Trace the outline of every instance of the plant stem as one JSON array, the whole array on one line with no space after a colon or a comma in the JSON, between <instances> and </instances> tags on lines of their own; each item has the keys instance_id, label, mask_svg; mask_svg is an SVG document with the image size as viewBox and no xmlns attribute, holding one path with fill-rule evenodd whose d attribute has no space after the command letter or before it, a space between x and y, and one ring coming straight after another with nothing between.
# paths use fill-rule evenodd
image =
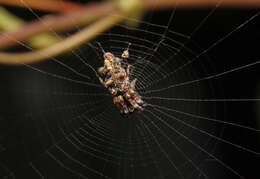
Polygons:
<instances>
[{"instance_id":1,"label":"plant stem","mask_svg":"<svg viewBox=\"0 0 260 179\"><path fill-rule=\"evenodd\" d=\"M39 21L29 23L17 30L12 32L8 32L5 34L0 35L0 49L6 48L11 46L17 44L18 41L22 41L27 39L34 35L44 32L67 30L69 30L75 28L75 26L81 26L87 24L92 21L102 16L104 16L112 12L117 10L115 5L114 4L109 2L104 2L101 7L99 3L92 3L81 9L72 13L54 16L48 16L44 18L44 17Z\"/></svg>"},{"instance_id":2,"label":"plant stem","mask_svg":"<svg viewBox=\"0 0 260 179\"><path fill-rule=\"evenodd\" d=\"M28 63L33 63L41 61L47 58L50 58L59 54L69 51L94 38L101 33L109 28L110 28L124 19L125 15L124 13L115 12L110 15L92 24L75 34L69 37L64 40L44 49L36 51L24 53L17 53L19 54L11 53L0 53L0 63L11 65L20 65Z\"/></svg>"},{"instance_id":3,"label":"plant stem","mask_svg":"<svg viewBox=\"0 0 260 179\"><path fill-rule=\"evenodd\" d=\"M44 32L55 31L69 30L75 28L75 26L81 26L86 24L100 17L104 16L118 10L115 4L111 2L103 2L101 3L89 3L83 8L71 13L62 15L55 16L44 18L40 21L29 23L18 30L14 32L7 33L6 35L0 35L0 49L2 49L14 45L19 41L23 41L33 35ZM172 8L176 6L176 2L178 2L178 7L182 8L189 7L202 7L215 6L220 0L141 0L141 11L143 12L151 10L159 10ZM222 7L233 7L246 8L253 7L255 8L260 7L260 0L222 0ZM15 41L11 39L17 39ZM5 1L11 1L7 0Z\"/></svg>"},{"instance_id":4,"label":"plant stem","mask_svg":"<svg viewBox=\"0 0 260 179\"><path fill-rule=\"evenodd\" d=\"M0 30L9 32L14 31L17 29L18 29L24 25L25 23L23 20L16 16L12 14L2 7L0 7ZM48 33L42 33L35 36L29 38L28 43L31 47L36 48L44 48L56 43L62 39Z\"/></svg>"},{"instance_id":5,"label":"plant stem","mask_svg":"<svg viewBox=\"0 0 260 179\"><path fill-rule=\"evenodd\" d=\"M135 7L128 9L129 11L120 11L116 5L110 2L103 3L96 3L88 5L87 7L66 15L44 19L39 22L31 24L19 31L2 35L0 38L0 49L11 44L19 42L40 32L43 32L51 30L60 30L67 29L73 26L81 24L91 21L101 16L105 16L104 18L85 28L81 31L56 44L44 49L32 52L22 53L14 54L16 53L0 53L0 63L15 65L37 62L47 59L68 51L94 38L98 35L121 21L132 12L137 9ZM155 10L176 7L176 0L140 0L141 2L140 6L142 11L146 11L151 9ZM203 6L215 6L220 0L177 0L180 7L192 7L196 5ZM236 6L241 8L243 4L246 7L260 7L260 0L224 0L221 4L230 7ZM137 0L130 0L134 3ZM123 7L127 8L129 7L125 6Z\"/></svg>"},{"instance_id":6,"label":"plant stem","mask_svg":"<svg viewBox=\"0 0 260 179\"><path fill-rule=\"evenodd\" d=\"M83 7L83 5L71 2L62 1L52 0L23 0L24 2L24 3L20 0L0 0L0 4L12 6L26 7L27 6L33 9L48 11L53 12L63 13L67 13L78 10Z\"/></svg>"}]
</instances>

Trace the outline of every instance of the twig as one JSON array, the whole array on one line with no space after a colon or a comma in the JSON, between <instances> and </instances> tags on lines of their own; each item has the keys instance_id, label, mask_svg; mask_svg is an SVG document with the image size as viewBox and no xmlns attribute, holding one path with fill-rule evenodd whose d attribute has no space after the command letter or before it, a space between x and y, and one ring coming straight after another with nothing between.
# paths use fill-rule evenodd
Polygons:
<instances>
[{"instance_id":1,"label":"twig","mask_svg":"<svg viewBox=\"0 0 260 179\"><path fill-rule=\"evenodd\" d=\"M34 35L38 34L38 33L54 31L69 30L75 28L75 26L80 26L88 23L102 16L104 16L116 10L116 6L112 3L108 2L105 2L100 5L100 3L93 3L89 4L85 7L84 8L72 13L63 15L53 16L49 16L44 18L40 21L29 23L16 31L0 35L0 49L6 48L11 46L17 44L17 41L23 41Z\"/></svg>"},{"instance_id":2,"label":"twig","mask_svg":"<svg viewBox=\"0 0 260 179\"><path fill-rule=\"evenodd\" d=\"M83 5L72 2L61 1L51 0L23 0L30 8L34 9L47 11L54 12L65 13L69 13L80 9ZM12 6L26 7L24 3L20 0L0 0L0 4Z\"/></svg>"},{"instance_id":3,"label":"twig","mask_svg":"<svg viewBox=\"0 0 260 179\"><path fill-rule=\"evenodd\" d=\"M93 4L88 6L83 10L78 10L81 12L77 12L61 16L51 18L42 20L38 25L42 24L41 28L44 28L44 31L41 29L37 29L36 22L35 24L31 24L31 28L28 29L28 26L21 31L11 34L0 36L0 42L3 42L4 38L7 45L14 41L21 41L21 39L25 39L34 34L50 30L60 30L69 28L73 25L80 24L87 21L93 20L96 18L110 14L112 15L107 16L95 23L87 27L83 30L72 36L54 45L42 50L31 52L14 54L16 53L0 53L0 63L8 64L13 65L17 65L27 63L37 62L60 54L70 50L92 39L102 32L110 28L115 24L123 20L125 16L129 15L129 12L124 11L124 13L120 12L113 3L106 2L106 3L97 4ZM153 10L158 9L163 9L172 7L176 5L176 0L141 0L142 3L140 7L142 11L146 11L152 8ZM207 0L178 0L180 7L187 7L195 5L214 6L220 1L218 0L211 0L210 2ZM251 7L251 5L255 7L260 7L260 0L250 0L246 1L242 0L224 0L222 4L229 6L233 6L237 5L239 7L243 5L247 7ZM84 11L86 16L82 20L82 14ZM137 2L139 0L130 0L133 2ZM131 10L136 10L136 8L132 8ZM68 20L68 18L72 18L72 20ZM49 21L50 24L46 25ZM127 8L127 5L123 6ZM80 19L74 18L76 17ZM29 33L25 32L29 31ZM5 40L7 39L10 41Z\"/></svg>"},{"instance_id":4,"label":"twig","mask_svg":"<svg viewBox=\"0 0 260 179\"><path fill-rule=\"evenodd\" d=\"M92 24L75 34L62 41L44 49L36 51L24 53L0 53L0 63L12 65L19 65L29 63L33 63L53 57L71 50L75 48L97 36L104 31L112 27L116 24L123 20L127 16L134 12L135 10L140 8L140 4L139 0L130 0L126 3L120 0L121 1L117 4L118 8L116 11Z\"/></svg>"},{"instance_id":5,"label":"twig","mask_svg":"<svg viewBox=\"0 0 260 179\"><path fill-rule=\"evenodd\" d=\"M69 37L64 40L53 45L45 49L40 50L31 52L14 54L16 53L0 53L0 63L11 65L21 65L27 63L33 63L38 62L43 60L71 50L74 48L79 46L87 41L91 40L104 31L110 28L124 19L125 15L124 13L115 12L110 15L92 24L75 34Z\"/></svg>"},{"instance_id":6,"label":"twig","mask_svg":"<svg viewBox=\"0 0 260 179\"><path fill-rule=\"evenodd\" d=\"M4 8L2 7L0 7L0 30L5 32L8 31L13 31L17 29L18 29L26 23L23 20L16 16L11 13ZM34 48L44 48L56 43L62 39L55 36L50 33L41 33L36 36L30 37L27 41L30 46Z\"/></svg>"},{"instance_id":7,"label":"twig","mask_svg":"<svg viewBox=\"0 0 260 179\"><path fill-rule=\"evenodd\" d=\"M117 10L115 4L111 2L103 2L101 3L92 3L88 4L83 8L75 12L68 14L44 18L40 21L30 23L26 25L17 31L8 33L8 36L0 35L0 49L2 49L14 45L19 41L23 41L33 35L44 32L54 31L69 30L78 26L84 25L98 18L106 15L112 12ZM185 7L202 7L215 6L220 0L141 0L141 8L142 12L151 10L159 10L172 8L176 5L176 1L178 2L178 7L184 8ZM260 8L260 0L223 0L222 5L224 7L229 7L250 8L248 7ZM7 37L10 36L17 40L17 42Z\"/></svg>"}]
</instances>

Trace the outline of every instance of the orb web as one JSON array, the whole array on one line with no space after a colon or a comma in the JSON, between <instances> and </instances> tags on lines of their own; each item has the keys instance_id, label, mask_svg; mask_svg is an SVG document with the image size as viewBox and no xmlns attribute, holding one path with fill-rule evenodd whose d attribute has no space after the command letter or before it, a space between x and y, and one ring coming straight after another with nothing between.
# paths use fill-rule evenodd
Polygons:
<instances>
[{"instance_id":1,"label":"orb web","mask_svg":"<svg viewBox=\"0 0 260 179\"><path fill-rule=\"evenodd\" d=\"M224 9L219 2L215 7L207 9L182 9L177 7L170 11L149 13L141 20L129 18L126 20L137 23L137 27L119 24L107 32L101 33L98 37L65 55L59 56L38 64L15 67L1 67L2 88L1 99L0 165L0 177L5 178L126 178L132 179L147 178L177 178L184 179L193 178L197 179L232 178L248 178L259 175L255 163L259 164L259 127L257 126L256 107L259 102L259 95L255 89L259 81L259 52L255 44L259 35L257 30L260 13L256 10ZM98 67L103 66L103 53L98 43L102 44L102 48L118 57L129 47L130 57L121 63L126 67L129 63L132 67L130 79L137 78L136 89L149 105L143 113L138 113L127 119L123 117L113 103L112 98L107 91L99 82L95 74ZM36 19L41 20L43 16L38 12L27 7L26 12ZM69 36L72 32L62 34L52 31L57 36ZM19 42L26 48L30 50L26 44ZM83 27L75 27L79 31Z\"/></svg>"}]
</instances>

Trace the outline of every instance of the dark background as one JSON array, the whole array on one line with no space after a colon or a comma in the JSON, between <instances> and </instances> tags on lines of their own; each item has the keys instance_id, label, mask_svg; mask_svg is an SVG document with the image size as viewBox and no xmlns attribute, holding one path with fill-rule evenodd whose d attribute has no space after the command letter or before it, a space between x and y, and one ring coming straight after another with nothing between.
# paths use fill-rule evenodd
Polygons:
<instances>
[{"instance_id":1,"label":"dark background","mask_svg":"<svg viewBox=\"0 0 260 179\"><path fill-rule=\"evenodd\" d=\"M64 83L54 80L50 80L50 77L38 74L24 66L20 67L12 67L1 65L0 68L0 132L0 148L7 149L0 156L0 161L12 171L13 171L17 178L36 178L29 171L27 167L20 167L18 163L27 163L28 158L40 158L38 165L46 169L48 178L55 178L63 176L54 173L61 173L58 169L51 173L51 163L37 155L45 150L51 142L48 138L32 136L37 130L46 130L39 128L40 124L37 120L44 118L50 121L48 125L56 125L56 118L68 118L73 115L73 111L67 110L66 112L58 113L47 112L43 114L37 111L48 107L55 107L72 102L77 102L84 101L84 98L70 96L66 97L53 97L50 95L52 89L51 85L73 91L80 88L76 85L71 87L68 83ZM197 70L201 77L235 68L258 61L260 57L259 45L260 35L260 16L256 18L240 29L203 55L205 61L199 62L205 65L206 72ZM227 34L258 12L258 9L229 9L219 7L207 20L202 27L198 29L187 44L188 47L195 49L198 54L209 47L213 43ZM228 74L218 80L213 80L209 82L214 91L212 98L243 98L259 98L260 78L259 64L239 71ZM178 8L176 15L172 21L168 24L171 11L156 12L147 14L143 20L155 24L169 25L168 29L172 29L183 34L190 34L198 24L212 9L182 9ZM216 103L218 109L216 114L218 118L224 121L237 123L255 128L259 128L260 123L259 118L260 114L259 110L260 106L258 101L249 102L238 102ZM251 179L256 179L260 177L258 169L260 164L259 156L251 154L242 150L230 147L222 147L216 155L221 156L224 161L246 178ZM260 139L259 132L246 130L238 128L224 127L221 133L222 138L255 151L260 151ZM36 18L27 10L7 8L17 14L31 20ZM57 66L51 63L34 65L34 66L54 72L57 70ZM101 104L96 112L100 112L106 109L106 105L111 104L110 99L105 99L105 103ZM133 125L132 123L126 123L121 121L116 126L126 129L128 124ZM27 93L27 88L37 92L44 91L46 95L41 94ZM228 173L220 178L240 178ZM88 161L91 166L99 165L97 161ZM63 174L68 178L73 178L74 175L67 174ZM50 131L56 135L55 127L49 127L54 131ZM144 172L143 176L149 175L150 171L148 167L146 175ZM95 92L95 89L86 89L90 92ZM62 138L62 135L57 133L57 138ZM91 101L100 100L102 98L95 98ZM4 170L1 177L7 175ZM40 142L44 146L36 146ZM66 60L66 57L60 57L60 59ZM39 142L40 139L45 139L46 141ZM149 30L149 27L140 27ZM58 69L61 75L63 70ZM36 128L32 121L37 124ZM59 155L55 150L52 152ZM36 13L42 15L41 11ZM109 172L113 173L112 168ZM71 77L73 74L67 74ZM84 108L78 110L84 111ZM59 156L61 159L65 156ZM22 148L26 146L29 148Z\"/></svg>"}]
</instances>

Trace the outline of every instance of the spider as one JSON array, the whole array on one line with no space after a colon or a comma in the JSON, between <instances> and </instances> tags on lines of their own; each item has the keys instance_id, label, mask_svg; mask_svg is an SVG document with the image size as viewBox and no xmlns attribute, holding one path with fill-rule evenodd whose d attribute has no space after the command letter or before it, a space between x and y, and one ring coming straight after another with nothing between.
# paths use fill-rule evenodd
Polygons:
<instances>
[{"instance_id":1,"label":"spider","mask_svg":"<svg viewBox=\"0 0 260 179\"><path fill-rule=\"evenodd\" d=\"M108 52L104 52L104 66L99 68L97 74L96 74L99 79L100 83L106 88L107 88L113 98L113 102L118 109L119 109L121 114L126 115L128 115L135 112L135 111L140 112L144 110L144 109L147 105L141 98L141 97L137 92L135 88L136 83L137 79L135 78L134 80L130 81L129 77L130 75L130 71L131 65L128 65L126 70L121 65L121 63L122 59L114 56L112 53ZM128 49L123 52L121 58L125 59L129 57L129 53Z\"/></svg>"}]
</instances>

